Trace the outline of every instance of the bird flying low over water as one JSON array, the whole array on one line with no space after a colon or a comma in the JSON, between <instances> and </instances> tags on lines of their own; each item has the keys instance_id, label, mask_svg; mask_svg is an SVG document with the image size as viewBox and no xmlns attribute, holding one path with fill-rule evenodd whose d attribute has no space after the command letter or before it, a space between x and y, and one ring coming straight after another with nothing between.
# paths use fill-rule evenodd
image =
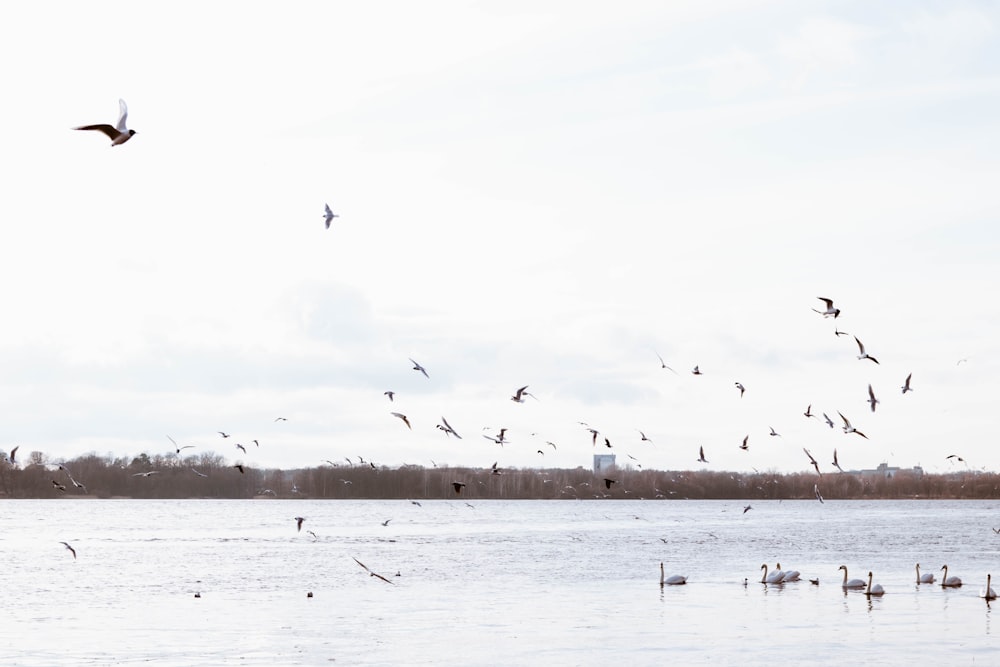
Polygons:
<instances>
[{"instance_id":1,"label":"bird flying low over water","mask_svg":"<svg viewBox=\"0 0 1000 667\"><path fill-rule=\"evenodd\" d=\"M814 493L817 499L822 503L824 503L824 500L818 488L818 484L814 484Z\"/></svg>"},{"instance_id":2,"label":"bird flying low over water","mask_svg":"<svg viewBox=\"0 0 1000 667\"><path fill-rule=\"evenodd\" d=\"M843 430L845 434L855 433L860 436L868 440L867 436L853 427L847 418L838 411L838 415L841 417L844 422Z\"/></svg>"},{"instance_id":3,"label":"bird flying low over water","mask_svg":"<svg viewBox=\"0 0 1000 667\"><path fill-rule=\"evenodd\" d=\"M618 483L618 480L616 480L608 478L603 478L604 483L606 487L606 489L610 489L613 484Z\"/></svg>"},{"instance_id":4,"label":"bird flying low over water","mask_svg":"<svg viewBox=\"0 0 1000 667\"><path fill-rule=\"evenodd\" d=\"M383 576L372 571L368 567L362 563L356 558L352 557L354 561L366 571L373 577L376 577L387 583L391 585L394 583Z\"/></svg>"},{"instance_id":5,"label":"bird flying low over water","mask_svg":"<svg viewBox=\"0 0 1000 667\"><path fill-rule=\"evenodd\" d=\"M750 510L753 509L751 505L748 505L743 508L743 514L744 514Z\"/></svg>"},{"instance_id":6,"label":"bird flying low over water","mask_svg":"<svg viewBox=\"0 0 1000 667\"><path fill-rule=\"evenodd\" d=\"M452 485L456 494L460 494L462 489L467 485L465 483L457 482L452 482Z\"/></svg>"},{"instance_id":7,"label":"bird flying low over water","mask_svg":"<svg viewBox=\"0 0 1000 667\"><path fill-rule=\"evenodd\" d=\"M911 372L906 378L904 384L901 389L903 394L908 393L906 392L912 391L910 384L912 376Z\"/></svg>"},{"instance_id":8,"label":"bird flying low over water","mask_svg":"<svg viewBox=\"0 0 1000 667\"><path fill-rule=\"evenodd\" d=\"M872 361L877 364L879 364L878 360L867 353L865 347L859 339L854 335L855 342L856 341L859 348L859 353L857 357L860 360L868 359Z\"/></svg>"},{"instance_id":9,"label":"bird flying low over water","mask_svg":"<svg viewBox=\"0 0 1000 667\"><path fill-rule=\"evenodd\" d=\"M120 98L119 103L120 112L117 123L114 127L108 124L98 124L75 127L74 130L94 130L102 132L112 140L111 146L121 145L130 139L136 132L127 128L126 124L128 113L127 106L124 100Z\"/></svg>"},{"instance_id":10,"label":"bird flying low over water","mask_svg":"<svg viewBox=\"0 0 1000 667\"><path fill-rule=\"evenodd\" d=\"M334 218L339 217L338 214L333 213L331 209L328 204L325 204L325 211L324 215L325 223L325 228L329 230L331 223Z\"/></svg>"},{"instance_id":11,"label":"bird flying low over water","mask_svg":"<svg viewBox=\"0 0 1000 667\"><path fill-rule=\"evenodd\" d=\"M836 320L840 313L840 309L834 307L832 299L821 297L816 297L820 300L824 302L826 306L825 310L821 311L816 309L812 309L825 317L833 316Z\"/></svg>"},{"instance_id":12,"label":"bird flying low over water","mask_svg":"<svg viewBox=\"0 0 1000 667\"><path fill-rule=\"evenodd\" d=\"M412 427L406 415L396 412L391 412L390 414L400 419L405 423L408 428L412 430Z\"/></svg>"},{"instance_id":13,"label":"bird flying low over water","mask_svg":"<svg viewBox=\"0 0 1000 667\"><path fill-rule=\"evenodd\" d=\"M414 364L412 369L420 372L429 379L429 376L425 368L417 362L411 358L408 360Z\"/></svg>"},{"instance_id":14,"label":"bird flying low over water","mask_svg":"<svg viewBox=\"0 0 1000 667\"><path fill-rule=\"evenodd\" d=\"M69 543L65 542L61 542L61 544L63 544L67 550L71 552L75 560L77 557L77 555L75 550Z\"/></svg>"},{"instance_id":15,"label":"bird flying low over water","mask_svg":"<svg viewBox=\"0 0 1000 667\"><path fill-rule=\"evenodd\" d=\"M293 518L296 521L297 525L297 531L300 532L304 521L305 521L305 517L298 516Z\"/></svg>"}]
</instances>

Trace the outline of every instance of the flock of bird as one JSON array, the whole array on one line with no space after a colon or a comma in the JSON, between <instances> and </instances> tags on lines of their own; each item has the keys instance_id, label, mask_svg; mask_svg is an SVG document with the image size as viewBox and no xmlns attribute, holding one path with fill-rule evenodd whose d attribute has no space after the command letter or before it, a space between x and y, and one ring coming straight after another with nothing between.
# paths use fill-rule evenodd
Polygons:
<instances>
[{"instance_id":1,"label":"flock of bird","mask_svg":"<svg viewBox=\"0 0 1000 667\"><path fill-rule=\"evenodd\" d=\"M869 571L867 581L856 578L849 579L847 565L840 565L838 570L843 571L841 587L845 592L853 590L863 590L867 597L882 597L886 591L881 584L873 583L874 577L873 572ZM779 561L774 570L769 570L767 563L761 565L762 573L760 583L768 585L778 585L801 581L801 573L796 570L783 570ZM677 575L665 576L664 562L660 562L660 587L687 584L689 578L685 575ZM964 584L958 576L949 576L947 564L941 567L943 574L939 583L942 588L960 588ZM979 591L979 596L988 602L997 598L995 590L991 586L991 574L986 574L986 585ZM933 573L921 573L919 563L915 565L916 575L915 583L919 585L937 583ZM819 578L808 579L812 585L819 585ZM748 585L749 581L746 577L743 582L744 586Z\"/></svg>"}]
</instances>

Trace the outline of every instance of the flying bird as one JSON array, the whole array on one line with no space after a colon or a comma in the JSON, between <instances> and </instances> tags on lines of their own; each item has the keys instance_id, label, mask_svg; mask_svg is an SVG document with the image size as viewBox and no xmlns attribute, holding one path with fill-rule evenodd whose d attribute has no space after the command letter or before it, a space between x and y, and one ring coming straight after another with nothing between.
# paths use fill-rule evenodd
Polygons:
<instances>
[{"instance_id":1,"label":"flying bird","mask_svg":"<svg viewBox=\"0 0 1000 667\"><path fill-rule=\"evenodd\" d=\"M200 472L193 468L190 470L200 477L207 478L208 476L209 475Z\"/></svg>"},{"instance_id":2,"label":"flying bird","mask_svg":"<svg viewBox=\"0 0 1000 667\"><path fill-rule=\"evenodd\" d=\"M613 484L618 483L618 480L616 480L608 478L603 478L604 484L605 482L606 489L610 489Z\"/></svg>"},{"instance_id":3,"label":"flying bird","mask_svg":"<svg viewBox=\"0 0 1000 667\"><path fill-rule=\"evenodd\" d=\"M9 454L9 460L11 464L15 464L15 459L16 453L19 448L19 445L12 448Z\"/></svg>"},{"instance_id":4,"label":"flying bird","mask_svg":"<svg viewBox=\"0 0 1000 667\"><path fill-rule=\"evenodd\" d=\"M749 435L745 436L739 448L744 451L748 450L748 441Z\"/></svg>"},{"instance_id":5,"label":"flying bird","mask_svg":"<svg viewBox=\"0 0 1000 667\"><path fill-rule=\"evenodd\" d=\"M235 446L236 448L241 450L246 454L247 452L245 448L242 444L237 443Z\"/></svg>"},{"instance_id":6,"label":"flying bird","mask_svg":"<svg viewBox=\"0 0 1000 667\"><path fill-rule=\"evenodd\" d=\"M805 417L809 418L816 417L816 415L812 414L811 411L811 405L810 403L807 407L806 411L803 413Z\"/></svg>"},{"instance_id":7,"label":"flying bird","mask_svg":"<svg viewBox=\"0 0 1000 667\"><path fill-rule=\"evenodd\" d=\"M148 477L152 475L159 474L159 471L152 471L136 473L135 473L131 476L139 476Z\"/></svg>"},{"instance_id":8,"label":"flying bird","mask_svg":"<svg viewBox=\"0 0 1000 667\"><path fill-rule=\"evenodd\" d=\"M283 421L287 421L287 419L279 416L274 419L274 422Z\"/></svg>"},{"instance_id":9,"label":"flying bird","mask_svg":"<svg viewBox=\"0 0 1000 667\"><path fill-rule=\"evenodd\" d=\"M408 428L412 430L412 427L406 415L396 412L391 412L391 415L396 417L400 419L405 423Z\"/></svg>"},{"instance_id":10,"label":"flying bird","mask_svg":"<svg viewBox=\"0 0 1000 667\"><path fill-rule=\"evenodd\" d=\"M54 488L62 492L66 492L66 487L63 485L54 480L52 480L52 484Z\"/></svg>"},{"instance_id":11,"label":"flying bird","mask_svg":"<svg viewBox=\"0 0 1000 667\"><path fill-rule=\"evenodd\" d=\"M113 127L107 124L98 124L75 127L74 130L94 130L102 132L112 140L111 146L121 145L130 139L137 132L127 128L126 124L128 112L126 103L123 99L119 99L120 112L116 126Z\"/></svg>"},{"instance_id":12,"label":"flying bird","mask_svg":"<svg viewBox=\"0 0 1000 667\"><path fill-rule=\"evenodd\" d=\"M465 483L457 482L452 482L452 485L456 494L460 494L462 489L467 485Z\"/></svg>"},{"instance_id":13,"label":"flying bird","mask_svg":"<svg viewBox=\"0 0 1000 667\"><path fill-rule=\"evenodd\" d=\"M736 388L738 388L740 392L740 397L742 398L745 391L745 387L741 383L737 381L735 384Z\"/></svg>"},{"instance_id":14,"label":"flying bird","mask_svg":"<svg viewBox=\"0 0 1000 667\"><path fill-rule=\"evenodd\" d=\"M769 436L776 436L780 437L781 434L777 433L774 428L769 426L770 432Z\"/></svg>"},{"instance_id":15,"label":"flying bird","mask_svg":"<svg viewBox=\"0 0 1000 667\"><path fill-rule=\"evenodd\" d=\"M822 503L824 503L824 500L818 488L818 484L814 484L814 493L817 499Z\"/></svg>"},{"instance_id":16,"label":"flying bird","mask_svg":"<svg viewBox=\"0 0 1000 667\"><path fill-rule=\"evenodd\" d=\"M646 436L643 431L637 429L637 430L640 434L641 438L641 441L647 441L651 443L652 445L653 441Z\"/></svg>"},{"instance_id":17,"label":"flying bird","mask_svg":"<svg viewBox=\"0 0 1000 667\"><path fill-rule=\"evenodd\" d=\"M381 525L386 528L391 520L391 519L386 519L386 520L381 523Z\"/></svg>"},{"instance_id":18,"label":"flying bird","mask_svg":"<svg viewBox=\"0 0 1000 667\"><path fill-rule=\"evenodd\" d=\"M302 525L305 520L305 518L300 516L294 517L294 519L296 521L297 527L297 532L301 532Z\"/></svg>"},{"instance_id":19,"label":"flying bird","mask_svg":"<svg viewBox=\"0 0 1000 667\"><path fill-rule=\"evenodd\" d=\"M753 509L751 505L748 505L743 508L743 514L744 514L750 510Z\"/></svg>"},{"instance_id":20,"label":"flying bird","mask_svg":"<svg viewBox=\"0 0 1000 667\"><path fill-rule=\"evenodd\" d=\"M191 445L180 446L175 442L171 436L167 435L166 437L170 440L175 447L176 454L179 454L183 449L195 447Z\"/></svg>"},{"instance_id":21,"label":"flying bird","mask_svg":"<svg viewBox=\"0 0 1000 667\"><path fill-rule=\"evenodd\" d=\"M703 446L700 446L699 451L699 455L698 462L708 463L707 459L705 457L704 450Z\"/></svg>"},{"instance_id":22,"label":"flying bird","mask_svg":"<svg viewBox=\"0 0 1000 667\"><path fill-rule=\"evenodd\" d=\"M843 473L844 471L839 464L838 460L837 451L835 447L833 454L833 461L832 465L842 472Z\"/></svg>"},{"instance_id":23,"label":"flying bird","mask_svg":"<svg viewBox=\"0 0 1000 667\"><path fill-rule=\"evenodd\" d=\"M245 468L243 464L238 463L233 466L236 470L237 468L241 474L245 474Z\"/></svg>"},{"instance_id":24,"label":"flying bird","mask_svg":"<svg viewBox=\"0 0 1000 667\"><path fill-rule=\"evenodd\" d=\"M840 309L834 307L832 299L821 297L816 297L825 303L826 307L824 311L813 309L816 312L826 317L832 316L836 319L840 313Z\"/></svg>"},{"instance_id":25,"label":"flying bird","mask_svg":"<svg viewBox=\"0 0 1000 667\"><path fill-rule=\"evenodd\" d=\"M868 359L872 361L877 364L879 364L878 360L867 353L865 347L859 339L854 335L855 342L856 341L859 348L859 353L857 357L859 360Z\"/></svg>"},{"instance_id":26,"label":"flying bird","mask_svg":"<svg viewBox=\"0 0 1000 667\"><path fill-rule=\"evenodd\" d=\"M831 418L825 413L823 413L823 416L828 426L832 429L835 425Z\"/></svg>"},{"instance_id":27,"label":"flying bird","mask_svg":"<svg viewBox=\"0 0 1000 667\"><path fill-rule=\"evenodd\" d=\"M876 410L876 405L880 402L875 396L871 384L868 384L868 394L869 396L868 401L870 405L871 411L874 413Z\"/></svg>"},{"instance_id":28,"label":"flying bird","mask_svg":"<svg viewBox=\"0 0 1000 667\"><path fill-rule=\"evenodd\" d=\"M394 400L394 396L395 392L393 391L387 391L383 392L385 396L387 396L391 402Z\"/></svg>"},{"instance_id":29,"label":"flying bird","mask_svg":"<svg viewBox=\"0 0 1000 667\"><path fill-rule=\"evenodd\" d=\"M352 557L358 565L362 567L366 571L373 577L376 577L389 584L392 585L392 582L383 576L372 571L366 566L357 559Z\"/></svg>"},{"instance_id":30,"label":"flying bird","mask_svg":"<svg viewBox=\"0 0 1000 667\"><path fill-rule=\"evenodd\" d=\"M520 403L524 403L524 396L530 396L537 399L534 395L526 391L528 386L529 385L525 385L525 386L518 388L515 393L511 398L512 401Z\"/></svg>"},{"instance_id":31,"label":"flying bird","mask_svg":"<svg viewBox=\"0 0 1000 667\"><path fill-rule=\"evenodd\" d=\"M61 542L65 547L65 548L71 552L75 560L77 557L77 555L75 550L69 543L65 542Z\"/></svg>"},{"instance_id":32,"label":"flying bird","mask_svg":"<svg viewBox=\"0 0 1000 667\"><path fill-rule=\"evenodd\" d=\"M339 217L338 214L333 213L331 209L328 204L325 204L325 211L324 215L325 223L325 228L329 230L331 223L334 218Z\"/></svg>"},{"instance_id":33,"label":"flying bird","mask_svg":"<svg viewBox=\"0 0 1000 667\"><path fill-rule=\"evenodd\" d=\"M222 436L220 437L226 438L230 437L230 435L224 432L220 431L217 432Z\"/></svg>"},{"instance_id":34,"label":"flying bird","mask_svg":"<svg viewBox=\"0 0 1000 667\"><path fill-rule=\"evenodd\" d=\"M843 335L849 335L849 333L847 332L840 331L836 326L834 332L835 334L838 338Z\"/></svg>"},{"instance_id":35,"label":"flying bird","mask_svg":"<svg viewBox=\"0 0 1000 667\"><path fill-rule=\"evenodd\" d=\"M911 372L906 378L904 384L901 389L903 394L908 393L906 392L912 391L910 384L912 376Z\"/></svg>"},{"instance_id":36,"label":"flying bird","mask_svg":"<svg viewBox=\"0 0 1000 667\"><path fill-rule=\"evenodd\" d=\"M953 458L960 462L965 462L965 459L960 456L952 454L947 456L946 459L950 459Z\"/></svg>"},{"instance_id":37,"label":"flying bird","mask_svg":"<svg viewBox=\"0 0 1000 667\"><path fill-rule=\"evenodd\" d=\"M677 373L674 369L667 365L665 363L661 355L657 352L656 353L656 354L661 364L661 368L664 369L670 370L672 372L676 375Z\"/></svg>"},{"instance_id":38,"label":"flying bird","mask_svg":"<svg viewBox=\"0 0 1000 667\"><path fill-rule=\"evenodd\" d=\"M818 475L823 476L819 468L818 463L815 459L811 454L807 448L803 448L804 453L805 452L811 463L814 467Z\"/></svg>"},{"instance_id":39,"label":"flying bird","mask_svg":"<svg viewBox=\"0 0 1000 667\"><path fill-rule=\"evenodd\" d=\"M448 435L454 435L458 439L462 439L460 435L454 430L443 416L441 418L443 425L438 425L438 428L445 432L447 436Z\"/></svg>"},{"instance_id":40,"label":"flying bird","mask_svg":"<svg viewBox=\"0 0 1000 667\"><path fill-rule=\"evenodd\" d=\"M429 379L429 376L425 368L417 362L411 358L409 359L414 365L412 369L420 372Z\"/></svg>"},{"instance_id":41,"label":"flying bird","mask_svg":"<svg viewBox=\"0 0 1000 667\"><path fill-rule=\"evenodd\" d=\"M698 365L697 365L691 370L692 374L697 375L701 375L702 373Z\"/></svg>"},{"instance_id":42,"label":"flying bird","mask_svg":"<svg viewBox=\"0 0 1000 667\"><path fill-rule=\"evenodd\" d=\"M853 427L847 418L838 411L838 413L844 422L843 430L845 434L855 433L868 440L867 436Z\"/></svg>"}]
</instances>

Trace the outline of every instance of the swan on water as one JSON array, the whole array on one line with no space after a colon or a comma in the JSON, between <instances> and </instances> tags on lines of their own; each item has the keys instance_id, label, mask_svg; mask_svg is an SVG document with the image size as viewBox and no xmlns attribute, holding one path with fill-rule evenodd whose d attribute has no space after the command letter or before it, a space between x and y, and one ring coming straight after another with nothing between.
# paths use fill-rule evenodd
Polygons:
<instances>
[{"instance_id":1,"label":"swan on water","mask_svg":"<svg viewBox=\"0 0 1000 667\"><path fill-rule=\"evenodd\" d=\"M987 600L991 600L996 599L997 595L994 590L991 586L991 575L988 573L986 587L983 589L981 589L979 596Z\"/></svg>"},{"instance_id":2,"label":"swan on water","mask_svg":"<svg viewBox=\"0 0 1000 667\"><path fill-rule=\"evenodd\" d=\"M917 584L934 583L935 579L934 575L930 573L926 573L921 576L920 570L920 566L918 562L916 565Z\"/></svg>"},{"instance_id":3,"label":"swan on water","mask_svg":"<svg viewBox=\"0 0 1000 667\"><path fill-rule=\"evenodd\" d=\"M848 571L846 565L841 565L838 569L845 571L842 586L844 589L856 589L865 588L866 584L863 580L855 579L848 580Z\"/></svg>"},{"instance_id":4,"label":"swan on water","mask_svg":"<svg viewBox=\"0 0 1000 667\"><path fill-rule=\"evenodd\" d=\"M948 565L943 565L941 569L945 572L942 578L941 585L943 587L961 587L962 583L961 579L956 576L948 576Z\"/></svg>"},{"instance_id":5,"label":"swan on water","mask_svg":"<svg viewBox=\"0 0 1000 667\"><path fill-rule=\"evenodd\" d=\"M761 568L763 571L761 583L768 583L773 584L782 583L784 574L780 569L774 571L768 574L768 567L766 564L762 564Z\"/></svg>"},{"instance_id":6,"label":"swan on water","mask_svg":"<svg viewBox=\"0 0 1000 667\"><path fill-rule=\"evenodd\" d=\"M795 570L791 570L783 572L782 582L799 581L800 579L800 572ZM780 562L776 564L776 570L781 572L781 567Z\"/></svg>"},{"instance_id":7,"label":"swan on water","mask_svg":"<svg viewBox=\"0 0 1000 667\"><path fill-rule=\"evenodd\" d=\"M879 584L872 585L873 573L870 571L868 575L868 582L866 591L866 595L870 597L873 596L880 596L884 595L884 591L883 587Z\"/></svg>"},{"instance_id":8,"label":"swan on water","mask_svg":"<svg viewBox=\"0 0 1000 667\"><path fill-rule=\"evenodd\" d=\"M664 575L664 567L662 561L660 564L660 583L661 587L665 585L681 585L686 584L687 576L673 575L667 578Z\"/></svg>"}]
</instances>

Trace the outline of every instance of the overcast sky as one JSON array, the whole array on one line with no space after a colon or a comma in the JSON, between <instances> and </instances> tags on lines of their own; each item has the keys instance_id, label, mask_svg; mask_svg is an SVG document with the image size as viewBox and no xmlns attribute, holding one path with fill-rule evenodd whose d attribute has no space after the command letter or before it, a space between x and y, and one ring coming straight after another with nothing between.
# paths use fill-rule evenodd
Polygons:
<instances>
[{"instance_id":1,"label":"overcast sky","mask_svg":"<svg viewBox=\"0 0 1000 667\"><path fill-rule=\"evenodd\" d=\"M806 446L828 471L835 447L844 468L922 465L931 472L971 468L1000 469L997 438L1000 257L997 186L1000 173L1000 9L986 2L694 2L585 4L565 2L275 3L265 12L242 3L110 4L20 3L0 26L4 185L0 203L0 450L44 451L54 460L86 454L168 453L173 439L255 466L292 468L362 456L379 464L587 467L607 436L619 461L645 468L803 471ZM101 133L71 131L75 125L116 122L119 97L127 100L133 139L117 148ZM818 297L832 297L841 317L823 318ZM836 429L802 415L809 406L835 419ZM443 415L463 438L457 441L434 427ZM844 434L838 410L869 438ZM880 363L859 360L855 334ZM508 428L503 448L481 437ZM508 400L523 384L538 399ZM869 382L880 401L873 415L867 402ZM325 203L341 216L324 229ZM429 379L411 369L411 357L427 368ZM580 421L599 429L598 447ZM410 431L390 411L408 415ZM913 392L900 392L910 372Z\"/></svg>"}]
</instances>

